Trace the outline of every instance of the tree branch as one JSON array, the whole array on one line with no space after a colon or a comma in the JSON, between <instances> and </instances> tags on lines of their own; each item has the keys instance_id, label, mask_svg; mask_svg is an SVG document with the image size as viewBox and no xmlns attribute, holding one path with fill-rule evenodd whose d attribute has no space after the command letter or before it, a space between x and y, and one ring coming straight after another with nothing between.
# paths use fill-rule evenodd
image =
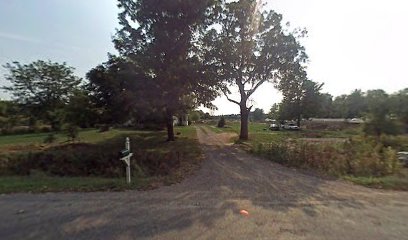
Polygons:
<instances>
[{"instance_id":1,"label":"tree branch","mask_svg":"<svg viewBox=\"0 0 408 240\"><path fill-rule=\"evenodd\" d=\"M266 80L262 80L258 82L252 89L248 91L247 96L248 97L249 97L255 92L257 88L265 82L266 82Z\"/></svg>"},{"instance_id":2,"label":"tree branch","mask_svg":"<svg viewBox=\"0 0 408 240\"><path fill-rule=\"evenodd\" d=\"M223 93L227 99L229 101L238 105L240 105L240 103L239 102L229 98L227 92L224 90L222 90Z\"/></svg>"}]
</instances>

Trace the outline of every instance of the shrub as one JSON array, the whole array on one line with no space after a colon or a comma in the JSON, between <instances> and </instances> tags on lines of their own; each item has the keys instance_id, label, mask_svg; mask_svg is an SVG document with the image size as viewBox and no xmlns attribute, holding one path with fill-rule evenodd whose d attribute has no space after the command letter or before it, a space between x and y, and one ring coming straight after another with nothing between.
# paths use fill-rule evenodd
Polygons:
<instances>
[{"instance_id":1,"label":"shrub","mask_svg":"<svg viewBox=\"0 0 408 240\"><path fill-rule=\"evenodd\" d=\"M382 176L397 172L400 168L400 164L398 160L396 151L389 147L385 146L370 139L365 138L363 139L351 139L343 143L310 143L302 141L280 142L267 145L259 145L255 147L255 152L268 158L276 162L289 166L304 168L309 169L314 169L322 173L337 176L345 175L364 176Z\"/></svg>"},{"instance_id":2,"label":"shrub","mask_svg":"<svg viewBox=\"0 0 408 240\"><path fill-rule=\"evenodd\" d=\"M51 147L41 151L22 152L5 154L0 154L0 175L28 175L34 171L40 171L51 176L88 176L111 177L121 177L125 176L125 163L119 160L118 151L123 148L123 138L118 139L98 144L74 143ZM132 175L137 176L164 176L170 174L175 169L180 167L181 159L188 158L187 153L180 152L164 151L154 152L141 149L139 146L131 144L133 155L131 162Z\"/></svg>"},{"instance_id":3,"label":"shrub","mask_svg":"<svg viewBox=\"0 0 408 240\"><path fill-rule=\"evenodd\" d=\"M221 116L221 117L218 122L217 127L222 128L225 126L225 120L224 116Z\"/></svg>"}]
</instances>

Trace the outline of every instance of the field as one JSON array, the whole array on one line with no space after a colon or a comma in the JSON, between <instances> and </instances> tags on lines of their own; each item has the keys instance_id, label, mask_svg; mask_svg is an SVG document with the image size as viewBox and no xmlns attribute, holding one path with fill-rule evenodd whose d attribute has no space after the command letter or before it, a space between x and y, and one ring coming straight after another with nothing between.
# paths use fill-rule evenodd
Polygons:
<instances>
[{"instance_id":1,"label":"field","mask_svg":"<svg viewBox=\"0 0 408 240\"><path fill-rule=\"evenodd\" d=\"M249 122L249 140L245 143L255 146L260 143L267 143L279 141L290 138L296 139L301 138L307 139L310 138L314 138L324 140L325 138L334 139L338 138L341 139L345 139L359 134L359 127L354 127L340 131L330 130L315 130L303 129L300 131L290 131L286 130L274 131L269 130L269 124L263 123ZM240 122L228 122L224 128L219 128L210 124L210 129L217 133L226 132L233 132L239 135L240 129ZM239 140L237 138L232 140Z\"/></svg>"},{"instance_id":2,"label":"field","mask_svg":"<svg viewBox=\"0 0 408 240\"><path fill-rule=\"evenodd\" d=\"M10 135L0 136L0 150L6 151L9 149L25 147L32 145L43 145L44 139L51 133L38 133L34 134L30 134ZM111 139L121 135L131 134L135 132L130 130L113 129L109 131L104 132L100 132L96 129L86 129L79 132L78 140L82 142L91 143L96 143ZM56 144L62 144L68 141L66 134L62 133L55 133L56 140Z\"/></svg>"},{"instance_id":3,"label":"field","mask_svg":"<svg viewBox=\"0 0 408 240\"><path fill-rule=\"evenodd\" d=\"M4 171L0 178L0 193L18 192L25 191L36 192L59 191L91 191L153 188L165 184L171 184L179 181L199 167L201 159L201 154L196 137L196 130L192 127L176 127L177 141L173 142L166 142L166 131L139 131L115 129L105 132L100 132L95 129L82 130L79 135L79 142L69 143L63 134L57 134L57 143L49 144L44 144L43 140L47 134L29 134L9 136L0 136L0 165L11 161L21 161L21 159L15 156L27 154L31 156L36 154L41 157L31 159L23 159L32 165L29 161L44 161L48 167L29 169L25 172L20 169L25 166L19 166L21 174L11 173ZM124 140L126 136L130 137L132 151L135 155L133 162L133 182L130 186L125 182L124 165L117 158L117 152L124 147ZM105 167L109 170L102 169L98 172L93 173L81 172L86 167L98 169L98 163L105 164L106 161L110 164ZM170 162L167 166L163 162Z\"/></svg>"}]
</instances>

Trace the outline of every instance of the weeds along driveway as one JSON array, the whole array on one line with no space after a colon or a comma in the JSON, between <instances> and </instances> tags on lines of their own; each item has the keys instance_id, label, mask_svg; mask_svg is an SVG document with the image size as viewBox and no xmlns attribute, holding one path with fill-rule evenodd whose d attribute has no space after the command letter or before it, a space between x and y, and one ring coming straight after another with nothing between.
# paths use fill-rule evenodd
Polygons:
<instances>
[{"instance_id":1,"label":"weeds along driveway","mask_svg":"<svg viewBox=\"0 0 408 240\"><path fill-rule=\"evenodd\" d=\"M0 196L0 239L200 239L361 239L408 239L408 193L402 192L373 190L339 181L324 180L317 177L300 173L296 171L247 154L234 146L226 144L227 136L214 134L209 128L199 127L197 131L206 159L198 172L181 183L145 192L131 191L123 192L71 193L17 194ZM244 216L239 213L242 209L247 210L250 215Z\"/></svg>"}]
</instances>

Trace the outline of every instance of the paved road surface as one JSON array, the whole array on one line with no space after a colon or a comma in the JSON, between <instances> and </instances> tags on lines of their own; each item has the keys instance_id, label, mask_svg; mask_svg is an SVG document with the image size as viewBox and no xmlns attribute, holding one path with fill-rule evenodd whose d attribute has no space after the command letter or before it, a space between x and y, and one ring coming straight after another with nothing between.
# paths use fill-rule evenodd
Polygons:
<instances>
[{"instance_id":1,"label":"paved road surface","mask_svg":"<svg viewBox=\"0 0 408 240\"><path fill-rule=\"evenodd\" d=\"M225 144L226 135L217 135L206 129L198 128L198 135L206 157L202 167L197 173L179 184L146 192L130 191L126 192L18 194L0 196L0 239L185 239L346 239L366 240L382 239L408 240L408 193L374 190L352 185L339 181L322 180L249 155L234 147ZM243 216L238 213L242 209L249 211L249 216Z\"/></svg>"}]
</instances>

